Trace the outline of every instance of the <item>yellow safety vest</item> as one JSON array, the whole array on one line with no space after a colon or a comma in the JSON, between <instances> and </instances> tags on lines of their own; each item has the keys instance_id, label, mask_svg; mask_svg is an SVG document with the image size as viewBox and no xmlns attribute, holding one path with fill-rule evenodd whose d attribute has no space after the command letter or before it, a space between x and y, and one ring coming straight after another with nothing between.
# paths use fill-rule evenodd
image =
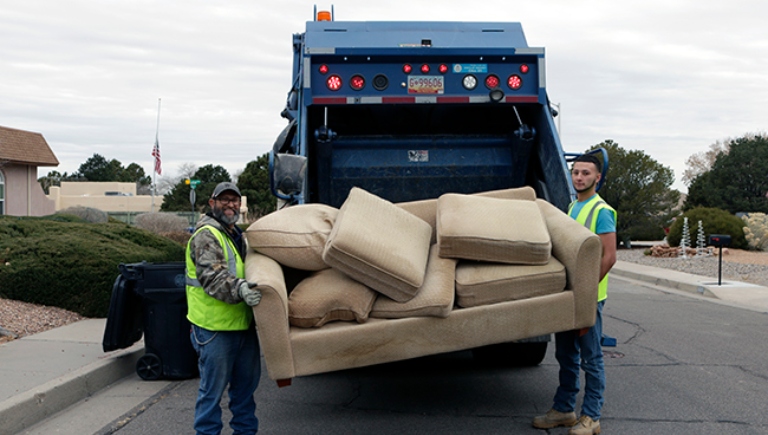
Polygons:
<instances>
[{"instance_id":1,"label":"yellow safety vest","mask_svg":"<svg viewBox=\"0 0 768 435\"><path fill-rule=\"evenodd\" d=\"M203 328L214 331L229 331L246 330L250 327L253 317L252 309L244 302L233 304L226 303L207 294L197 279L196 268L191 255L191 241L201 230L207 230L214 234L221 245L230 272L235 271L236 278L245 278L245 270L244 263L232 240L215 227L206 224L196 231L188 243L186 253L186 292L188 307L187 317L190 322Z\"/></svg>"},{"instance_id":2,"label":"yellow safety vest","mask_svg":"<svg viewBox=\"0 0 768 435\"><path fill-rule=\"evenodd\" d=\"M602 199L599 195L595 194L586 204L584 204L575 220L583 225L596 234L597 216L602 209L609 209L614 215L614 219L617 220L617 212ZM598 302L605 300L607 298L608 274L600 281L598 289ZM570 204L568 211L569 217L576 203L575 201Z\"/></svg>"}]
</instances>

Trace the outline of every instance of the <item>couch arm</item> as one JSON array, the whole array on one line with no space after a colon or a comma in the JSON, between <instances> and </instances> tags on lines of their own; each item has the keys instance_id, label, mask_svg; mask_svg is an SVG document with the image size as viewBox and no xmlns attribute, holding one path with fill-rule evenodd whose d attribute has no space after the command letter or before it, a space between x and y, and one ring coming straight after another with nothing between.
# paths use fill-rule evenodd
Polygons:
<instances>
[{"instance_id":1,"label":"couch arm","mask_svg":"<svg viewBox=\"0 0 768 435\"><path fill-rule=\"evenodd\" d=\"M274 380L290 379L295 376L292 351L289 332L290 330L288 314L288 297L284 278L281 266L275 260L251 250L246 255L245 266L245 272L247 281L257 283L262 295L261 302L253 310L261 348L270 378Z\"/></svg>"},{"instance_id":2,"label":"couch arm","mask_svg":"<svg viewBox=\"0 0 768 435\"><path fill-rule=\"evenodd\" d=\"M602 247L599 237L551 204L541 199L536 199L547 225L552 243L553 254L566 268L567 281L566 289L574 292L575 318L574 330L594 325L596 314L596 309Z\"/></svg>"}]
</instances>

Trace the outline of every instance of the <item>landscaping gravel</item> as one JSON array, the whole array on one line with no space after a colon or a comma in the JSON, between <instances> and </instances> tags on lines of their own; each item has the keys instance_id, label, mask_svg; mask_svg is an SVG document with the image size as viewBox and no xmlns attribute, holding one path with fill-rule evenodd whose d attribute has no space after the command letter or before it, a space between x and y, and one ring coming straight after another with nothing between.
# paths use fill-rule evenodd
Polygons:
<instances>
[{"instance_id":1,"label":"landscaping gravel","mask_svg":"<svg viewBox=\"0 0 768 435\"><path fill-rule=\"evenodd\" d=\"M689 257L687 259L654 257L644 254L644 249L619 249L617 253L618 260L655 267L675 270L691 274L714 278L718 278L718 267L719 259L717 254L703 257L699 256ZM722 269L722 278L736 281L752 283L759 285L768 286L768 253L762 252L752 252L736 250L730 250L723 254Z\"/></svg>"}]
</instances>

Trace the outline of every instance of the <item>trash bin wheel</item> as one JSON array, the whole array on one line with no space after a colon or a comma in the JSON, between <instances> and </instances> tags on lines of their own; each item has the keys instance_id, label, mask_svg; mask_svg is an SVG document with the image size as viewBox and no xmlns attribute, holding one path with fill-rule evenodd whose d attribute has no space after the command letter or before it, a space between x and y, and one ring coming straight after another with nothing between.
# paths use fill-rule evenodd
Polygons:
<instances>
[{"instance_id":1,"label":"trash bin wheel","mask_svg":"<svg viewBox=\"0 0 768 435\"><path fill-rule=\"evenodd\" d=\"M159 380L162 374L162 363L160 358L156 355L151 353L147 353L138 360L136 366L136 371L140 378L144 380Z\"/></svg>"}]
</instances>

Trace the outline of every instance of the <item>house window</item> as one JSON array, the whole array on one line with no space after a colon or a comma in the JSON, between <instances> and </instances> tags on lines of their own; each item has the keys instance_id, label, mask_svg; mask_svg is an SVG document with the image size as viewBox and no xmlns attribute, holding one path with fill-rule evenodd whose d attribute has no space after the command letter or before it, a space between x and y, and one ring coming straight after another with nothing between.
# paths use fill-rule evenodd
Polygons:
<instances>
[{"instance_id":1,"label":"house window","mask_svg":"<svg viewBox=\"0 0 768 435\"><path fill-rule=\"evenodd\" d=\"M6 212L4 210L5 202L5 179L3 174L1 170L0 173L0 215L2 215Z\"/></svg>"}]
</instances>

